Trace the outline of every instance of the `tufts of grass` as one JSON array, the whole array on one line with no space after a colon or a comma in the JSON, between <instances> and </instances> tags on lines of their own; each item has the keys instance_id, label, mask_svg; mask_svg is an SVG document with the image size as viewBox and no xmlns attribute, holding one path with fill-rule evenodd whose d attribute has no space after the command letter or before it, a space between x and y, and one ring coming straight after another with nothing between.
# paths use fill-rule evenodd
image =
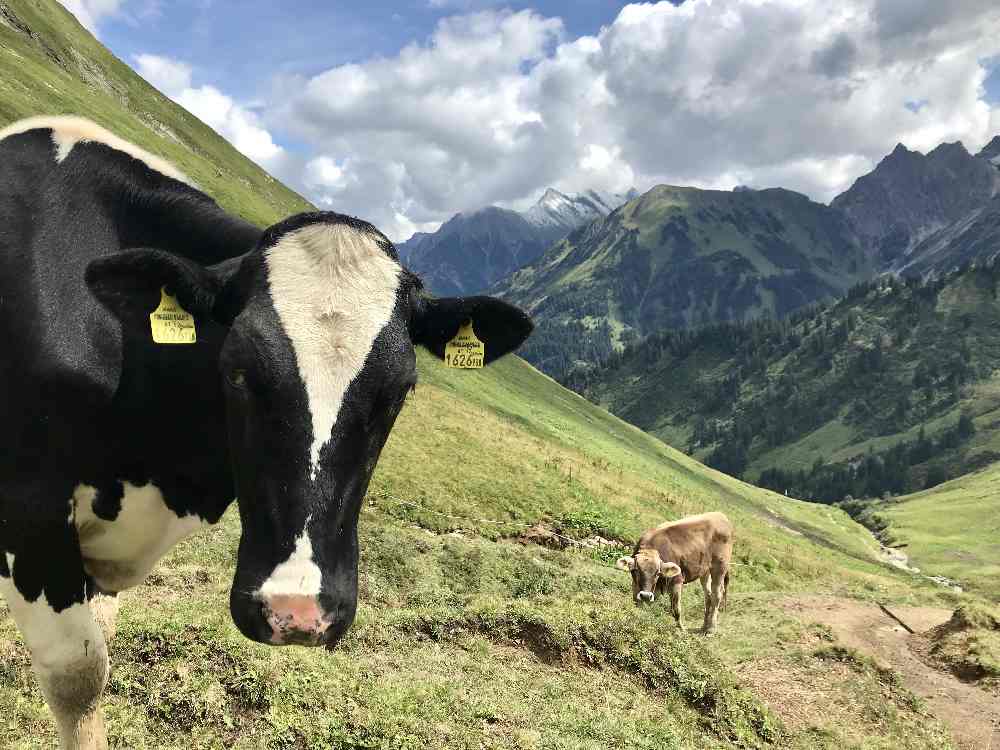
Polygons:
<instances>
[{"instance_id":1,"label":"tufts of grass","mask_svg":"<svg viewBox=\"0 0 1000 750\"><path fill-rule=\"evenodd\" d=\"M996 607L975 602L966 602L955 610L950 620L929 633L931 656L946 666L962 679L975 682L981 681L1000 685L1000 612Z\"/></svg>"}]
</instances>

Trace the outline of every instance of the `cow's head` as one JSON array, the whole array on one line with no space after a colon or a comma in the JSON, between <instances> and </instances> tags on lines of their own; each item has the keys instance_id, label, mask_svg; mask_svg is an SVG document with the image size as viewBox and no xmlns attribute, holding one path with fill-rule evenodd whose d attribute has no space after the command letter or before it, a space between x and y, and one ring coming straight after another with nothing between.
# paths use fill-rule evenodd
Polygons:
<instances>
[{"instance_id":1,"label":"cow's head","mask_svg":"<svg viewBox=\"0 0 1000 750\"><path fill-rule=\"evenodd\" d=\"M519 347L533 327L529 318L518 309L489 297L433 298L423 293L419 280L399 264L393 245L372 225L333 213L296 215L266 230L257 248L238 261L208 268L160 250L132 250L91 264L87 281L99 299L125 322L130 317L123 297L133 296L140 276L148 294L166 285L195 320L212 320L224 326L218 357L220 383L225 395L230 450L243 529L231 598L232 617L245 636L262 642L333 646L353 621L357 596L357 522L360 505L381 450L417 376L414 345L421 345L440 357L462 324L471 319L477 337L484 342L486 364ZM134 324L149 330L148 308Z\"/></svg>"},{"instance_id":2,"label":"cow's head","mask_svg":"<svg viewBox=\"0 0 1000 750\"><path fill-rule=\"evenodd\" d=\"M632 580L632 595L636 605L655 602L655 592L660 581L666 581L682 574L681 568L676 563L664 561L656 549L639 549L634 556L623 556L616 562L616 568L629 572Z\"/></svg>"}]
</instances>

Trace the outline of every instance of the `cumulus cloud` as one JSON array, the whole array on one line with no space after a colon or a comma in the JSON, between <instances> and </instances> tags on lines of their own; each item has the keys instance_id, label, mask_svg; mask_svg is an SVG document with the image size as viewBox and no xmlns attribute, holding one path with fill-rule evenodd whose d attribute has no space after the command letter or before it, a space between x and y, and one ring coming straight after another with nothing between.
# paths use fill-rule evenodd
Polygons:
<instances>
[{"instance_id":1,"label":"cumulus cloud","mask_svg":"<svg viewBox=\"0 0 1000 750\"><path fill-rule=\"evenodd\" d=\"M62 5L76 17L80 24L96 35L98 31L98 23L102 18L116 14L123 3L122 0L58 0Z\"/></svg>"},{"instance_id":2,"label":"cumulus cloud","mask_svg":"<svg viewBox=\"0 0 1000 750\"><path fill-rule=\"evenodd\" d=\"M190 65L170 58L149 54L140 54L135 57L136 69L146 80L222 135L247 157L281 177L294 182L298 175L290 168L298 163L288 155L284 148L275 143L270 132L262 126L257 114L211 85L192 86L193 71Z\"/></svg>"},{"instance_id":3,"label":"cumulus cloud","mask_svg":"<svg viewBox=\"0 0 1000 750\"><path fill-rule=\"evenodd\" d=\"M191 66L180 61L160 56L149 54L140 54L135 57L136 67L138 71L146 81L161 91L169 95L178 93L191 86L192 74Z\"/></svg>"},{"instance_id":4,"label":"cumulus cloud","mask_svg":"<svg viewBox=\"0 0 1000 750\"><path fill-rule=\"evenodd\" d=\"M235 101L181 61L141 54L134 62L147 79L232 141L237 148L322 206L372 220L395 240L432 228L455 212L495 203L524 209L550 185L566 191L644 189L661 182L716 188L786 186L825 202L847 187L898 143L926 151L943 141L962 140L974 150L1000 130L1000 103L985 93L989 62L998 59L1000 44L988 30L1000 27L1000 7L992 0L944 3L933 0L770 0L689 0L678 7L668 2L628 5L596 35L568 39L562 21L533 11L485 10L443 18L428 39L407 45L398 54L335 67L310 77L279 79L259 108ZM71 0L106 9L113 0ZM300 146L293 154L280 144L289 136ZM439 0L453 8L465 0Z\"/></svg>"},{"instance_id":5,"label":"cumulus cloud","mask_svg":"<svg viewBox=\"0 0 1000 750\"><path fill-rule=\"evenodd\" d=\"M337 67L287 87L261 115L314 147L317 158L305 175L331 206L372 219L393 236L446 219L452 212L494 203L522 207L550 184L565 190L645 188L659 181L721 187L780 184L828 201L900 141L913 148L930 149L943 140L963 139L971 149L986 141L997 127L997 110L983 100L984 61L1000 52L1000 45L987 30L1000 27L1000 7L992 0L942 4L936 0L773 0L688 1L678 7L667 2L628 5L597 36L567 39L561 21L530 11L485 11L443 19L426 42L407 46L396 56Z\"/></svg>"}]
</instances>

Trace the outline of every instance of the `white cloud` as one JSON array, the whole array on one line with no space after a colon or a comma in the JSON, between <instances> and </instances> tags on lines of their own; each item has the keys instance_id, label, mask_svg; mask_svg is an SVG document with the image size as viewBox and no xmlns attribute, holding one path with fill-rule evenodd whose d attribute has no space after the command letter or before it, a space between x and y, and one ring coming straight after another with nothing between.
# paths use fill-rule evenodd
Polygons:
<instances>
[{"instance_id":1,"label":"white cloud","mask_svg":"<svg viewBox=\"0 0 1000 750\"><path fill-rule=\"evenodd\" d=\"M176 101L230 141L237 149L256 162L266 168L275 169L284 153L284 149L276 144L268 130L260 126L256 114L238 104L214 87L205 85L198 88L186 88L176 96Z\"/></svg>"},{"instance_id":2,"label":"white cloud","mask_svg":"<svg viewBox=\"0 0 1000 750\"><path fill-rule=\"evenodd\" d=\"M191 86L192 74L191 66L183 62L160 56L149 54L140 54L135 56L138 71L143 78L152 85L169 96L176 94Z\"/></svg>"},{"instance_id":3,"label":"white cloud","mask_svg":"<svg viewBox=\"0 0 1000 750\"><path fill-rule=\"evenodd\" d=\"M549 184L565 190L646 188L659 181L726 188L738 182L759 186L781 184L826 201L871 167L898 142L926 150L945 140L963 139L972 150L997 131L998 113L980 99L985 72L978 61L1000 53L1000 43L986 30L1000 27L1000 7L990 0L951 4L928 0L772 0L690 0L678 7L666 2L629 5L597 36L566 40L561 21L531 12L487 11L444 19L426 43L407 45L397 56L337 67L283 88L261 117L296 134L338 169L335 189L323 188L332 205L374 221L392 236L445 219L453 212L492 203L519 205ZM437 7L460 7L461 0L435 0ZM315 181L316 164L305 176ZM923 101L917 112L906 104Z\"/></svg>"},{"instance_id":4,"label":"white cloud","mask_svg":"<svg viewBox=\"0 0 1000 750\"><path fill-rule=\"evenodd\" d=\"M1000 108L983 102L984 60L997 59L1000 43L986 30L1000 28L1000 7L990 0L950 4L931 0L770 0L689 0L679 7L666 2L628 5L597 35L568 40L561 21L530 11L489 10L444 18L427 41L407 45L398 54L332 68L311 77L276 79L271 95L259 107L240 103L213 86L181 61L149 55L137 56L137 67L150 81L232 141L244 153L323 206L371 220L395 240L432 228L455 212L494 203L523 208L548 185L564 190L647 188L658 182L724 188L737 184L790 187L825 201L844 189L900 142L923 151L959 138L974 150L1000 130ZM296 137L308 152L300 158L278 144L276 131ZM463 0L437 0L440 7L466 7ZM113 0L86 0L110 13Z\"/></svg>"},{"instance_id":5,"label":"white cloud","mask_svg":"<svg viewBox=\"0 0 1000 750\"><path fill-rule=\"evenodd\" d=\"M289 173L290 160L285 150L275 142L268 130L261 125L258 117L252 110L239 104L218 89L210 85L192 86L192 69L190 65L174 59L150 54L140 54L135 56L137 71L149 82L226 138L242 153L263 167L287 179L292 179L296 176Z\"/></svg>"},{"instance_id":6,"label":"white cloud","mask_svg":"<svg viewBox=\"0 0 1000 750\"><path fill-rule=\"evenodd\" d=\"M62 5L75 16L80 23L93 34L97 35L99 21L103 18L118 13L123 0L58 0Z\"/></svg>"}]
</instances>

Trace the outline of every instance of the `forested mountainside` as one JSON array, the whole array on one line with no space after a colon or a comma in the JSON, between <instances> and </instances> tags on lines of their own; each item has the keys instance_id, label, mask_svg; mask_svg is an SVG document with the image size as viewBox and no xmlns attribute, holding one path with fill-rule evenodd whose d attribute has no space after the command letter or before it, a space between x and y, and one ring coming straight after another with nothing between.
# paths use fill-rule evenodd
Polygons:
<instances>
[{"instance_id":1,"label":"forested mountainside","mask_svg":"<svg viewBox=\"0 0 1000 750\"><path fill-rule=\"evenodd\" d=\"M998 265L966 269L928 281L889 277L857 286L835 304L803 310L781 321L767 320L664 332L631 345L620 354L611 354L605 367L580 372L572 385L623 418L731 474L795 496L826 501L912 492L1000 459L1000 302L997 298Z\"/></svg>"}]
</instances>

